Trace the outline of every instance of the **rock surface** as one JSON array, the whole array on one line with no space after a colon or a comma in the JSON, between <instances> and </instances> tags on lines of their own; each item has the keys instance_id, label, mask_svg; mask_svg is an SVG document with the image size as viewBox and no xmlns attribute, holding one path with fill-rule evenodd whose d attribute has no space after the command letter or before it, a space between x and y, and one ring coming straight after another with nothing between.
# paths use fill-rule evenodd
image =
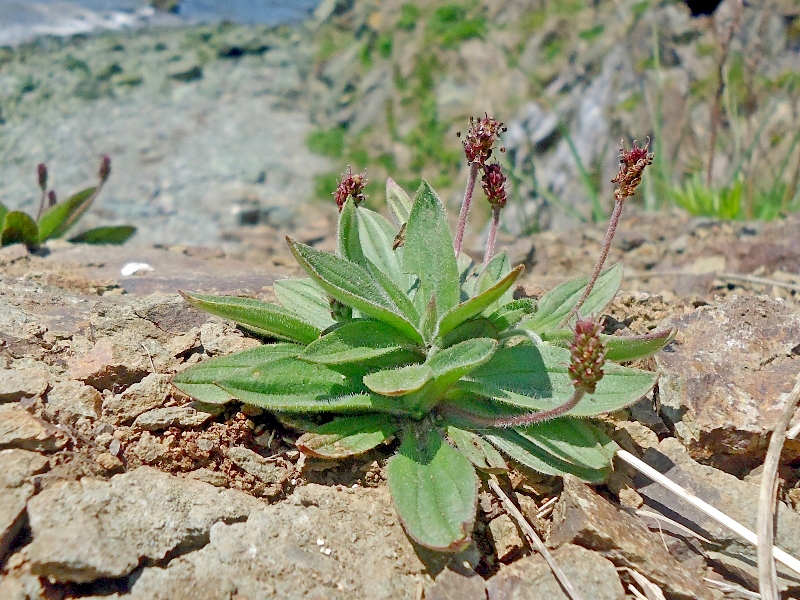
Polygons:
<instances>
[{"instance_id":1,"label":"rock surface","mask_svg":"<svg viewBox=\"0 0 800 600\"><path fill-rule=\"evenodd\" d=\"M48 459L37 453L18 449L0 450L0 565L4 559L19 532L24 525L24 518L27 501L35 494L35 485L29 480L32 476L45 471L48 467Z\"/></svg>"},{"instance_id":2,"label":"rock surface","mask_svg":"<svg viewBox=\"0 0 800 600\"><path fill-rule=\"evenodd\" d=\"M0 449L9 448L17 448L36 451L52 451L63 447L67 442L65 435L47 422L12 404L4 406L0 413Z\"/></svg>"},{"instance_id":3,"label":"rock surface","mask_svg":"<svg viewBox=\"0 0 800 600\"><path fill-rule=\"evenodd\" d=\"M180 554L206 543L212 526L220 521L229 523L246 520L251 512L259 508L260 504L250 496L231 490L222 491L201 482L176 478L157 470L144 467L112 477L109 481L84 479L79 482L58 482L29 501L28 510L33 539L28 549L28 556L35 573L60 581L89 582L101 578L119 578L131 574L142 561L158 562L175 553Z\"/></svg>"},{"instance_id":4,"label":"rock surface","mask_svg":"<svg viewBox=\"0 0 800 600\"><path fill-rule=\"evenodd\" d=\"M766 297L730 297L717 305L704 307L673 322L679 335L666 351L657 355L661 412L667 421L673 424L676 437L682 441L695 459L711 462L735 473L751 468L764 457L770 431L782 412L786 399L781 395L789 392L800 369L800 316L780 302ZM800 442L787 439L782 457L785 461L794 461L800 454Z\"/></svg>"}]
</instances>

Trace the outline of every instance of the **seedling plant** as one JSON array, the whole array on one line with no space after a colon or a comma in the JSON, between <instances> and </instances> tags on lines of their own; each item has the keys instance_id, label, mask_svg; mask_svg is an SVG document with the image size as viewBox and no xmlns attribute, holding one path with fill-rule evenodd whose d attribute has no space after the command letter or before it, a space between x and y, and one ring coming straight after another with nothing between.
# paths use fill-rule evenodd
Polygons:
<instances>
[{"instance_id":1,"label":"seedling plant","mask_svg":"<svg viewBox=\"0 0 800 600\"><path fill-rule=\"evenodd\" d=\"M245 351L204 361L177 374L171 382L180 390L204 402L221 403L236 400L305 422L308 429L295 443L306 455L334 459L356 455L397 439L397 450L387 466L388 485L397 512L408 535L418 544L439 551L459 551L469 543L477 511L479 473L503 473L513 465L551 475L573 474L588 482L601 482L609 475L617 445L589 417L615 411L636 402L654 386L654 374L616 364L656 353L672 338L669 330L634 339L604 335L596 316L612 300L622 281L621 263L603 271L607 246L592 275L564 282L537 300L514 296L514 287L525 266L512 267L506 252L493 253L499 217L506 200L505 177L498 162L488 162L503 125L488 117L472 121L463 143L471 171L454 243L444 206L434 190L423 180L413 199L390 179L385 189L394 224L364 206L365 175L346 171L334 195L340 210L337 253L326 253L288 238L288 247L308 277L277 281L273 287L278 304L238 297L183 293L184 298L195 307L232 320L253 333L276 341ZM492 208L492 223L483 263L478 265L460 249L478 175ZM607 240L609 246L624 200L633 193L653 155L636 146L622 153L615 207Z\"/></svg>"},{"instance_id":2,"label":"seedling plant","mask_svg":"<svg viewBox=\"0 0 800 600\"><path fill-rule=\"evenodd\" d=\"M59 202L55 191L48 188L48 170L44 163L37 165L37 176L41 194L38 212L35 219L23 211L10 210L0 202L0 245L5 246L17 243L25 244L29 249L35 249L48 240L63 237L87 211L100 193L111 172L111 164L109 156L103 156L98 174L98 184L85 189ZM87 230L69 239L73 242L96 244L121 244L128 240L137 230L133 226L106 226Z\"/></svg>"}]
</instances>

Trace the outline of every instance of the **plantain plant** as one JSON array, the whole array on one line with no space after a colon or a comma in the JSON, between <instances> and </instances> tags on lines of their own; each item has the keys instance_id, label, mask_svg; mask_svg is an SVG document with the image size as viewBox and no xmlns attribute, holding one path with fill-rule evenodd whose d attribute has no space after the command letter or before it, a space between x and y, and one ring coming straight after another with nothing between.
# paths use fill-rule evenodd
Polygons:
<instances>
[{"instance_id":1,"label":"plantain plant","mask_svg":"<svg viewBox=\"0 0 800 600\"><path fill-rule=\"evenodd\" d=\"M47 188L48 172L45 163L39 164L37 168L38 182L41 192L40 204L36 220L23 211L9 210L0 202L0 245L5 246L21 242L31 249L35 249L48 240L63 237L77 222L89 208L101 191L111 172L111 165L109 156L103 156L98 174L99 180L98 184L83 190L58 203L55 191ZM87 230L69 239L73 242L96 244L121 244L128 240L137 230L133 226L106 226Z\"/></svg>"},{"instance_id":2,"label":"plantain plant","mask_svg":"<svg viewBox=\"0 0 800 600\"><path fill-rule=\"evenodd\" d=\"M464 143L472 168L459 227L459 247L479 169L483 169L483 189L494 208L489 248L482 264L476 264L465 254L455 251L444 206L432 188L423 181L412 200L391 178L387 183L387 201L395 224L364 206L364 174L345 173L335 195L340 210L337 253L326 253L287 238L289 248L308 277L277 281L273 287L278 304L245 298L181 292L194 307L233 320L245 329L276 342L194 365L174 376L172 383L184 393L206 402L223 403L234 400L290 416L325 414L322 424L311 424L295 444L307 455L326 458L353 456L397 439L397 452L388 462L387 479L394 505L408 535L420 545L440 551L458 551L468 545L476 514L480 473L505 472L510 458L516 466L552 475L573 474L589 482L601 482L609 475L617 445L587 417L621 409L645 395L655 383L654 374L614 364L653 354L671 340L671 331L634 339L603 335L596 319L582 317L599 313L612 300L622 281L621 263L601 272L601 260L592 276L564 282L540 298L514 297L514 287L525 266L512 266L506 253L492 254L498 214L505 202L505 179L496 163L486 163L502 125L487 117L473 123ZM652 154L635 147L624 154L618 182L630 194ZM627 164L639 165L638 176Z\"/></svg>"}]
</instances>

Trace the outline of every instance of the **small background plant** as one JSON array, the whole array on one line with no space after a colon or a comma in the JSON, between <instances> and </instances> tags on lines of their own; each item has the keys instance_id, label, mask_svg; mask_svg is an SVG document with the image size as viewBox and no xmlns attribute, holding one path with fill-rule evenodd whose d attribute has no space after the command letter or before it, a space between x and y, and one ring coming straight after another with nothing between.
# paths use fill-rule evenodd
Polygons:
<instances>
[{"instance_id":1,"label":"small background plant","mask_svg":"<svg viewBox=\"0 0 800 600\"><path fill-rule=\"evenodd\" d=\"M589 482L601 482L608 476L617 446L600 427L583 418L617 410L638 400L654 386L654 374L614 364L653 354L672 338L668 331L632 340L604 335L594 316L614 297L623 277L620 263L603 272L603 254L592 276L566 281L537 300L514 297L513 287L525 266L512 267L505 251L495 255L490 242L482 266L455 250L444 206L430 185L423 180L413 200L390 178L385 194L395 225L364 206L366 178L347 169L334 195L340 210L337 253L326 253L287 238L292 253L308 277L278 281L273 285L278 305L247 298L182 293L194 307L234 320L245 329L277 342L197 364L176 375L171 382L182 391L205 402L224 403L234 399L303 421L305 431L296 444L307 455L331 459L354 455L397 439L397 452L387 465L388 483L394 505L409 536L422 546L441 551L457 551L468 545L476 514L480 474L506 472L509 458L519 467L551 475L573 474ZM471 171L455 244L460 242L479 171L483 172L483 186L494 213L492 229L505 202L503 168L488 161L503 124L488 117L474 120L463 142ZM635 146L622 154L616 207L632 194L653 155Z\"/></svg>"},{"instance_id":2,"label":"small background plant","mask_svg":"<svg viewBox=\"0 0 800 600\"><path fill-rule=\"evenodd\" d=\"M17 243L25 244L29 249L35 249L48 240L63 237L78 221L89 208L100 193L111 172L111 165L109 156L103 156L98 174L99 180L97 185L85 189L59 202L54 190L48 188L48 171L44 163L38 165L37 170L38 184L41 190L40 205L35 219L25 212L10 210L0 202L0 245L5 246ZM69 239L72 242L94 244L121 244L128 240L135 232L137 228L130 226L106 226L87 230Z\"/></svg>"}]
</instances>

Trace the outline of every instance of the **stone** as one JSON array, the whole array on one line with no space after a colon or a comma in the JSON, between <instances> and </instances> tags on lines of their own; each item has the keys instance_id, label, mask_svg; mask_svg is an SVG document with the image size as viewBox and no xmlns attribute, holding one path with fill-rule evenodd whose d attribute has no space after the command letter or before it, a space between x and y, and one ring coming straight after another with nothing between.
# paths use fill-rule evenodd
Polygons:
<instances>
[{"instance_id":1,"label":"stone","mask_svg":"<svg viewBox=\"0 0 800 600\"><path fill-rule=\"evenodd\" d=\"M143 413L137 417L133 424L136 427L150 431L162 430L171 427L196 427L205 423L215 416L214 412L207 412L198 410L192 406L189 405L185 406L158 408ZM219 411L215 413L218 414L225 408L219 405Z\"/></svg>"},{"instance_id":2,"label":"stone","mask_svg":"<svg viewBox=\"0 0 800 600\"><path fill-rule=\"evenodd\" d=\"M66 436L47 422L13 405L8 405L5 410L0 411L0 449L9 448L17 448L35 451L53 451L63 447L67 442Z\"/></svg>"},{"instance_id":3,"label":"stone","mask_svg":"<svg viewBox=\"0 0 800 600\"><path fill-rule=\"evenodd\" d=\"M225 456L240 468L246 472L256 477L265 483L278 485L284 482L288 478L289 474L285 468L281 467L270 461L253 451L243 447L237 446L228 448L225 452Z\"/></svg>"},{"instance_id":4,"label":"stone","mask_svg":"<svg viewBox=\"0 0 800 600\"><path fill-rule=\"evenodd\" d=\"M122 471L124 464L119 458L109 452L102 452L95 457L95 462L106 472L110 473Z\"/></svg>"},{"instance_id":5,"label":"stone","mask_svg":"<svg viewBox=\"0 0 800 600\"><path fill-rule=\"evenodd\" d=\"M102 397L96 389L79 381L69 380L55 383L52 388L47 392L45 410L48 417L54 420L71 422L82 416L92 419L98 419L101 413Z\"/></svg>"},{"instance_id":6,"label":"stone","mask_svg":"<svg viewBox=\"0 0 800 600\"><path fill-rule=\"evenodd\" d=\"M134 453L139 460L145 464L152 464L159 460L168 450L168 446L159 442L158 439L147 431L143 432L134 449Z\"/></svg>"},{"instance_id":7,"label":"stone","mask_svg":"<svg viewBox=\"0 0 800 600\"><path fill-rule=\"evenodd\" d=\"M45 368L31 367L20 369L0 369L0 403L9 402L16 402L26 398L32 398L43 395L48 389L51 376Z\"/></svg>"},{"instance_id":8,"label":"stone","mask_svg":"<svg viewBox=\"0 0 800 600\"><path fill-rule=\"evenodd\" d=\"M507 514L501 514L489 523L489 528L496 552L497 558L500 562L508 562L518 556L524 549L526 545L522 539L515 523Z\"/></svg>"},{"instance_id":9,"label":"stone","mask_svg":"<svg viewBox=\"0 0 800 600\"><path fill-rule=\"evenodd\" d=\"M800 315L793 312L782 302L765 297L740 297L732 296L714 305L704 306L671 323L679 330L676 340L663 352L656 355L659 377L659 393L662 416L674 427L674 433L696 460L707 461L729 472L741 474L760 463L765 455L770 432L783 410L786 394L791 390L798 370L796 355L800 333ZM800 458L800 440L786 440L782 456L786 463Z\"/></svg>"},{"instance_id":10,"label":"stone","mask_svg":"<svg viewBox=\"0 0 800 600\"><path fill-rule=\"evenodd\" d=\"M216 487L225 487L228 481L228 477L223 473L218 471L214 471L206 468L201 468L190 472L185 475L186 477L205 482Z\"/></svg>"},{"instance_id":11,"label":"stone","mask_svg":"<svg viewBox=\"0 0 800 600\"><path fill-rule=\"evenodd\" d=\"M142 560L158 562L172 553L207 544L212 526L219 522L231 523L244 520L261 505L257 500L241 492L218 489L199 481L175 477L148 467L141 467L130 472L113 476L109 481L87 478L77 481L60 481L44 490L28 502L28 509L32 538L27 552L34 573L59 581L88 582L101 578L117 578L126 576L135 570Z\"/></svg>"},{"instance_id":12,"label":"stone","mask_svg":"<svg viewBox=\"0 0 800 600\"><path fill-rule=\"evenodd\" d=\"M152 370L147 355L143 348L138 347L122 335L100 338L88 352L74 359L70 363L69 378L83 382L101 391L106 389L114 391L125 388L142 380Z\"/></svg>"},{"instance_id":13,"label":"stone","mask_svg":"<svg viewBox=\"0 0 800 600\"><path fill-rule=\"evenodd\" d=\"M26 504L29 498L33 496L35 488L29 479L34 475L44 472L49 466L49 460L37 453L18 449L0 450L0 565L13 544L17 535L24 525Z\"/></svg>"},{"instance_id":14,"label":"stone","mask_svg":"<svg viewBox=\"0 0 800 600\"><path fill-rule=\"evenodd\" d=\"M226 598L235 595L254 600L264 598L328 598L334 600L365 598L372 600L410 600L417 598L421 584L430 583L425 566L415 552L393 512L387 487L340 489L314 484L302 486L302 502L284 502L268 505L252 512L246 522L228 524L218 523L211 528L208 543L202 548L173 559L165 567L149 566L132 576L129 600L172 600L176 598Z\"/></svg>"},{"instance_id":15,"label":"stone","mask_svg":"<svg viewBox=\"0 0 800 600\"><path fill-rule=\"evenodd\" d=\"M573 476L565 476L564 481L564 490L553 512L552 533L546 542L549 547L558 547L564 544L576 544L599 552L617 567L627 567L637 570L663 590L669 598L691 600L713 598L710 591L698 584L699 576L687 571L664 547L662 540L648 529L639 519L616 507Z\"/></svg>"},{"instance_id":16,"label":"stone","mask_svg":"<svg viewBox=\"0 0 800 600\"><path fill-rule=\"evenodd\" d=\"M0 248L0 265L10 264L28 256L29 252L27 246L21 243L13 244Z\"/></svg>"},{"instance_id":17,"label":"stone","mask_svg":"<svg viewBox=\"0 0 800 600\"><path fill-rule=\"evenodd\" d=\"M598 553L573 544L565 544L552 553L554 558L581 598L596 600L622 600L627 598L613 563ZM503 566L499 572L486 582L489 600L537 600L545 598L549 600L569 600L543 557L539 553L521 559L508 566Z\"/></svg>"},{"instance_id":18,"label":"stone","mask_svg":"<svg viewBox=\"0 0 800 600\"><path fill-rule=\"evenodd\" d=\"M120 394L116 394L104 400L102 408L103 415L111 419L114 424L120 424L130 422L140 415L150 410L163 406L172 389L169 383L169 376L156 373L152 373Z\"/></svg>"},{"instance_id":19,"label":"stone","mask_svg":"<svg viewBox=\"0 0 800 600\"><path fill-rule=\"evenodd\" d=\"M674 438L665 438L656 448L648 449L642 457L645 462L692 493L740 523L752 531L756 531L759 491L759 484L746 482L713 467L700 464L693 460L686 449ZM757 586L756 549L706 515L675 495L640 474L633 480L648 509L662 514L708 539L710 543L699 541L712 559L721 564L741 581ZM800 556L800 516L780 501L777 510L776 544L792 556ZM784 590L800 591L797 577L777 563L778 573L787 577L779 579ZM665 533L670 533L669 524L660 525Z\"/></svg>"},{"instance_id":20,"label":"stone","mask_svg":"<svg viewBox=\"0 0 800 600\"><path fill-rule=\"evenodd\" d=\"M457 569L452 567L444 569L436 576L434 585L425 595L426 600L486 600L486 584L483 578L470 569L463 569L459 564Z\"/></svg>"},{"instance_id":21,"label":"stone","mask_svg":"<svg viewBox=\"0 0 800 600\"><path fill-rule=\"evenodd\" d=\"M200 341L206 353L210 355L222 355L252 348L262 344L257 339L245 337L239 330L227 323L213 322L204 323L200 328Z\"/></svg>"}]
</instances>

